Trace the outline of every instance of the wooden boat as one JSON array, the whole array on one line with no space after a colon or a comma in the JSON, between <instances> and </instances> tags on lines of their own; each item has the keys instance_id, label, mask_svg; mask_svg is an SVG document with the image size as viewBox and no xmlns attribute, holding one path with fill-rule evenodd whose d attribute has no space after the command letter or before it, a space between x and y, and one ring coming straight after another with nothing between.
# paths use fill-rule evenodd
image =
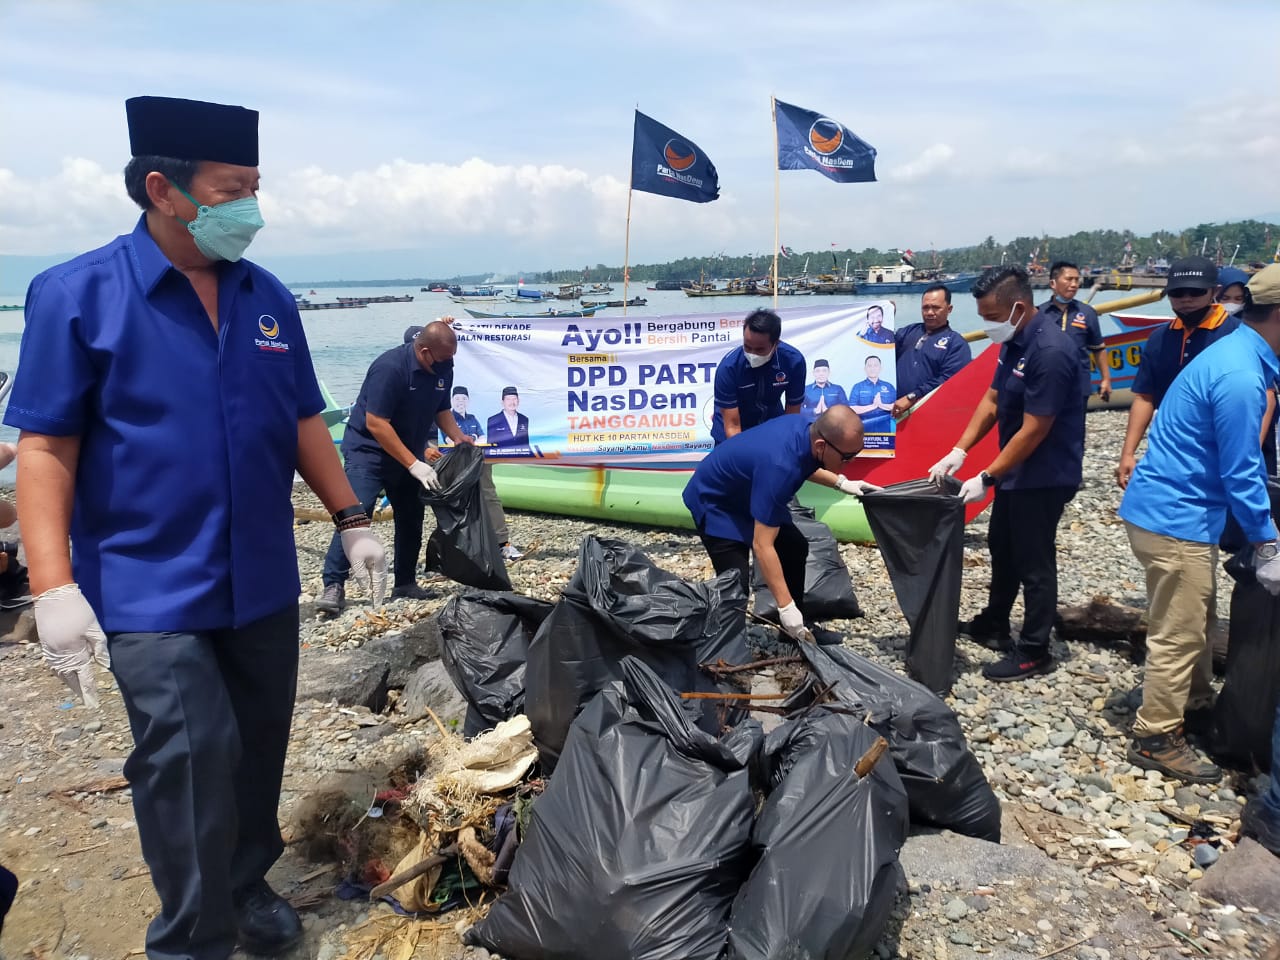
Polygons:
<instances>
[{"instance_id":1,"label":"wooden boat","mask_svg":"<svg viewBox=\"0 0 1280 960\"><path fill-rule=\"evenodd\" d=\"M459 289L455 292L451 290L450 299L457 303L480 302L495 302L502 301L506 295L499 289L491 286L481 286L471 290L463 290Z\"/></svg>"},{"instance_id":2,"label":"wooden boat","mask_svg":"<svg viewBox=\"0 0 1280 960\"><path fill-rule=\"evenodd\" d=\"M19 305L6 304L4 305L0 305L0 311L19 311L24 309L24 305L19 304Z\"/></svg>"},{"instance_id":3,"label":"wooden boat","mask_svg":"<svg viewBox=\"0 0 1280 960\"><path fill-rule=\"evenodd\" d=\"M584 298L581 302L581 306L585 309L592 308L601 308L605 307L614 308L619 308L625 306L645 306L648 299L637 296L625 301L621 300L597 301L588 300Z\"/></svg>"},{"instance_id":4,"label":"wooden boat","mask_svg":"<svg viewBox=\"0 0 1280 960\"><path fill-rule=\"evenodd\" d=\"M296 305L299 311L366 308L367 304L363 302L348 301L342 300L327 302L314 302L304 299L298 301Z\"/></svg>"},{"instance_id":5,"label":"wooden boat","mask_svg":"<svg viewBox=\"0 0 1280 960\"><path fill-rule=\"evenodd\" d=\"M337 297L337 301L361 304L406 303L413 302L414 298L412 295L395 296L387 295L382 296L368 297Z\"/></svg>"},{"instance_id":6,"label":"wooden boat","mask_svg":"<svg viewBox=\"0 0 1280 960\"><path fill-rule=\"evenodd\" d=\"M466 312L475 319L500 319L567 318L588 318L593 316L599 308L593 307L588 309L576 310L562 310L552 309L535 313L524 313L520 314L507 312L501 313L488 313L466 308Z\"/></svg>"}]
</instances>

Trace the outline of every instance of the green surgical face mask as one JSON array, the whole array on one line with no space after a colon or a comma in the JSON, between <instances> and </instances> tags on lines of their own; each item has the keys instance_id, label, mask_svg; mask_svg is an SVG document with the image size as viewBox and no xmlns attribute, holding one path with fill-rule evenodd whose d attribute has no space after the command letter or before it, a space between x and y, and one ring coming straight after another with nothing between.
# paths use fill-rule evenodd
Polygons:
<instances>
[{"instance_id":1,"label":"green surgical face mask","mask_svg":"<svg viewBox=\"0 0 1280 960\"><path fill-rule=\"evenodd\" d=\"M172 185L197 207L197 217L191 221L179 220L186 225L201 253L213 260L239 261L257 233L264 225L256 197L246 197L210 206L201 204L186 191L174 184Z\"/></svg>"}]
</instances>

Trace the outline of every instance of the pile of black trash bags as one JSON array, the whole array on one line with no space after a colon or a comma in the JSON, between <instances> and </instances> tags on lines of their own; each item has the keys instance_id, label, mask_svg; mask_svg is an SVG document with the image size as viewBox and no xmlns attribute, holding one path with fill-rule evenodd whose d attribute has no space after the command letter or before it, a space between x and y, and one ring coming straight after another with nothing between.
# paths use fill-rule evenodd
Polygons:
<instances>
[{"instance_id":1,"label":"pile of black trash bags","mask_svg":"<svg viewBox=\"0 0 1280 960\"><path fill-rule=\"evenodd\" d=\"M478 731L523 710L529 716L547 785L534 804L506 889L466 940L515 960L549 957L630 960L767 960L866 957L882 935L903 880L897 855L912 825L929 825L999 842L1000 808L950 709L929 689L838 646L796 645L811 674L784 702L789 715L769 735L732 700L684 699L680 693L742 692L730 675L714 675L701 664L746 664L752 659L745 638L746 596L734 571L697 585L659 568L631 544L588 536L581 549L578 568L559 603L552 605L507 593L471 592L452 599L440 614L445 666L469 703L467 730ZM888 753L859 777L854 768L883 737Z\"/></svg>"}]
</instances>

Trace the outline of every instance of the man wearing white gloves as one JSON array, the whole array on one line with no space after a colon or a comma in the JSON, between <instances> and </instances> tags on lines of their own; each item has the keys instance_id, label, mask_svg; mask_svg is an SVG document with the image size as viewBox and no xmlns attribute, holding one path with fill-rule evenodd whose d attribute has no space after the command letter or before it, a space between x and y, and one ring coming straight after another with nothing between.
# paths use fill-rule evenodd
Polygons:
<instances>
[{"instance_id":1,"label":"man wearing white gloves","mask_svg":"<svg viewBox=\"0 0 1280 960\"><path fill-rule=\"evenodd\" d=\"M1084 435L1084 395L1080 388L1078 346L1054 323L1037 312L1027 272L1013 266L988 269L971 288L988 337L1001 348L993 383L981 401L954 449L930 469L931 479L954 474L963 466L967 451L997 426L1000 451L995 459L963 484L960 492L967 503L982 499L989 487L996 487L987 536L991 559L991 584L986 608L972 621L959 626L961 636L1009 651L1004 658L983 668L983 675L992 681L1016 681L1052 670L1049 643L1057 605L1056 531L1062 512L1081 484ZM1016 645L1011 641L1010 614L1020 588L1024 594L1025 620Z\"/></svg>"},{"instance_id":2,"label":"man wearing white gloves","mask_svg":"<svg viewBox=\"0 0 1280 960\"><path fill-rule=\"evenodd\" d=\"M342 444L346 474L356 495L370 517L383 490L394 513L394 598L427 599L431 594L416 583L425 514L421 492L441 489L435 469L425 461L438 427L454 444L475 442L462 432L452 411L453 358L457 349L456 335L446 320L436 320L423 327L409 327L403 344L380 355L369 368L346 427ZM318 610L332 614L340 613L345 605L345 583L350 569L340 540L336 535L326 555L322 576L324 589L316 604Z\"/></svg>"},{"instance_id":3,"label":"man wearing white gloves","mask_svg":"<svg viewBox=\"0 0 1280 960\"><path fill-rule=\"evenodd\" d=\"M1210 649L1206 639L1206 621L1217 565L1217 548L1230 510L1253 548L1258 582L1273 594L1280 594L1280 550L1271 514L1263 456L1258 443L1269 389L1280 376L1280 265L1270 265L1248 281L1242 326L1205 348L1172 382L1149 434L1147 453L1133 471L1120 507L1134 553L1145 568L1149 604L1147 650L1142 703L1135 718L1128 762L1192 783L1217 782L1222 771L1196 754L1182 735L1187 718L1205 720L1212 705Z\"/></svg>"},{"instance_id":4,"label":"man wearing white gloves","mask_svg":"<svg viewBox=\"0 0 1280 960\"><path fill-rule=\"evenodd\" d=\"M4 421L20 430L17 493L39 636L47 661L89 702L94 696L93 662L111 660L135 741L126 765L141 847L161 904L145 940L149 957L226 958L238 942L252 953L279 953L302 938L297 912L268 886L264 875L284 849L276 816L298 672L298 581L291 498L295 469L334 515L353 565L366 573L375 596L385 584L385 554L342 471L320 413L324 406L294 298L281 282L241 256L262 222L257 206L258 114L243 107L143 96L126 102L132 156L124 175L127 193L144 211L132 233L37 276L28 291L19 369Z\"/></svg>"},{"instance_id":5,"label":"man wearing white gloves","mask_svg":"<svg viewBox=\"0 0 1280 960\"><path fill-rule=\"evenodd\" d=\"M778 606L782 630L796 639L813 640L805 624L802 606L808 544L803 534L793 525L789 503L807 479L859 496L882 488L840 475L842 468L863 449L862 421L846 404L829 408L812 424L801 414L787 414L768 420L721 442L698 464L682 495L717 574L729 569L739 570L744 592L750 589L750 562L752 554Z\"/></svg>"}]
</instances>

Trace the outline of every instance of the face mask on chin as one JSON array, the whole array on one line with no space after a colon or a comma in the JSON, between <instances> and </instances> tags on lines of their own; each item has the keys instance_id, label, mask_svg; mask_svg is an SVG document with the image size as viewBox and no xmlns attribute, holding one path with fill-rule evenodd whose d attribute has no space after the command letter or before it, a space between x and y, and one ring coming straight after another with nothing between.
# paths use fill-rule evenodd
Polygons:
<instances>
[{"instance_id":1,"label":"face mask on chin","mask_svg":"<svg viewBox=\"0 0 1280 960\"><path fill-rule=\"evenodd\" d=\"M767 355L758 355L744 352L747 360L751 368L758 368L764 365L770 361L774 354L773 350Z\"/></svg>"},{"instance_id":2,"label":"face mask on chin","mask_svg":"<svg viewBox=\"0 0 1280 960\"><path fill-rule=\"evenodd\" d=\"M197 217L189 222L177 218L186 225L201 253L211 260L239 261L257 233L264 225L256 197L246 197L214 205L201 204L174 183L181 193L197 207Z\"/></svg>"},{"instance_id":3,"label":"face mask on chin","mask_svg":"<svg viewBox=\"0 0 1280 960\"><path fill-rule=\"evenodd\" d=\"M1212 308L1213 304L1209 304L1201 308L1194 310L1186 311L1182 311L1175 309L1175 314L1187 325L1192 326L1196 326L1204 320Z\"/></svg>"},{"instance_id":4,"label":"face mask on chin","mask_svg":"<svg viewBox=\"0 0 1280 960\"><path fill-rule=\"evenodd\" d=\"M995 322L984 320L984 332L993 343L1002 344L1011 339L1017 333L1017 327L1013 320L1013 314L1020 304L1015 303L1011 309L1009 317L1005 322Z\"/></svg>"},{"instance_id":5,"label":"face mask on chin","mask_svg":"<svg viewBox=\"0 0 1280 960\"><path fill-rule=\"evenodd\" d=\"M1062 296L1056 293L1054 293L1052 298L1054 302L1063 305L1069 304L1072 298Z\"/></svg>"}]
</instances>

